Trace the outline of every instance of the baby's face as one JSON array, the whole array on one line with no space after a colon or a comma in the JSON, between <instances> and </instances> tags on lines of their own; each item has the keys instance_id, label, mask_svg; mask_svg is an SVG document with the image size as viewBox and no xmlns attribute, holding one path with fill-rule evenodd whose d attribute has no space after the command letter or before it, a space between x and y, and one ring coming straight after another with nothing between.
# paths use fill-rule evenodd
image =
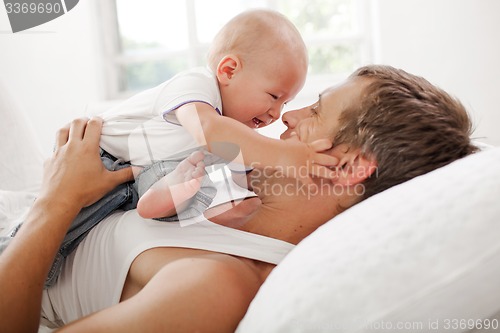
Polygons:
<instances>
[{"instance_id":1,"label":"baby's face","mask_svg":"<svg viewBox=\"0 0 500 333\"><path fill-rule=\"evenodd\" d=\"M280 118L281 112L285 104L293 99L304 85L307 71L307 67L301 62L292 57L286 57L289 59L268 59L263 62L248 64L248 66L243 65L241 69L235 73L227 86L221 86L223 114L240 122L252 128L260 128L268 125Z\"/></svg>"}]
</instances>

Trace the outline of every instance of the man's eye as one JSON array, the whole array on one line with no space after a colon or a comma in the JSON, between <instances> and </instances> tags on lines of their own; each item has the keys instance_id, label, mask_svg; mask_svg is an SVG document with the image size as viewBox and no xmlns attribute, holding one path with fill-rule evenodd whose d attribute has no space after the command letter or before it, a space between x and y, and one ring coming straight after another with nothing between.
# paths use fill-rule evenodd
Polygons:
<instances>
[{"instance_id":1,"label":"man's eye","mask_svg":"<svg viewBox=\"0 0 500 333\"><path fill-rule=\"evenodd\" d=\"M316 105L312 107L311 106L310 112L311 110L311 116L314 116L318 114L318 106Z\"/></svg>"}]
</instances>

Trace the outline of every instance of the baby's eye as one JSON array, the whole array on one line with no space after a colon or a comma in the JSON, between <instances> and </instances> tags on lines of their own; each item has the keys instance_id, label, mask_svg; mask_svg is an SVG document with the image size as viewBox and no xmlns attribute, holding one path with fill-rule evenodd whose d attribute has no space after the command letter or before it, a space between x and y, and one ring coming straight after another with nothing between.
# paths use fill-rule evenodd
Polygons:
<instances>
[{"instance_id":1,"label":"baby's eye","mask_svg":"<svg viewBox=\"0 0 500 333\"><path fill-rule=\"evenodd\" d=\"M270 96L275 100L279 99L277 98L279 97L273 94L269 93Z\"/></svg>"}]
</instances>

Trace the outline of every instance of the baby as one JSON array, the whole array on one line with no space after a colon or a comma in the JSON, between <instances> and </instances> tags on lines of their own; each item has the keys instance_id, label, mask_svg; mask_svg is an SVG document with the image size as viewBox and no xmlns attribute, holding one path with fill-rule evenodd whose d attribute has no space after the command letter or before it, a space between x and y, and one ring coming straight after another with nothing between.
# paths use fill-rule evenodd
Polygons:
<instances>
[{"instance_id":1,"label":"baby","mask_svg":"<svg viewBox=\"0 0 500 333\"><path fill-rule=\"evenodd\" d=\"M190 149L206 146L209 151L235 164L266 167L301 168L308 161L320 159L304 145L294 145L266 138L251 130L268 125L279 118L284 104L294 98L304 84L308 63L307 50L299 32L287 18L276 12L265 10L254 10L240 14L227 23L215 37L208 55L208 68L196 68L179 74L170 80L154 88L139 94L112 110L105 113L101 147L114 156L137 166L146 166L156 161L168 159ZM183 208L178 204L193 196L199 188L203 172L202 153L191 156L176 172L171 173L142 194L137 206L139 214L146 218L158 218L171 215ZM235 161L234 149L217 149L216 143L228 142L237 146L241 152ZM171 196L174 191L175 201Z\"/></svg>"}]
</instances>

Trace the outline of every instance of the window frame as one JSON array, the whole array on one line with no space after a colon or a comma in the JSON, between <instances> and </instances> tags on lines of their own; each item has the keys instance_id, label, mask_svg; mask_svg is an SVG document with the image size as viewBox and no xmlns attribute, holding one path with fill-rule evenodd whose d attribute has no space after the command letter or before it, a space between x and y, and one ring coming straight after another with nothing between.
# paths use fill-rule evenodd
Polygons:
<instances>
[{"instance_id":1,"label":"window frame","mask_svg":"<svg viewBox=\"0 0 500 333\"><path fill-rule=\"evenodd\" d=\"M104 94L107 99L124 99L138 92L130 90L121 91L120 72L120 66L148 60L159 60L178 55L186 55L188 60L188 67L200 66L197 60L200 54L208 49L209 44L200 42L197 35L195 0L186 0L186 14L188 30L188 49L179 51L153 50L139 54L130 54L126 55L121 53L121 41L119 33L119 25L117 13L116 0L110 0L97 2L98 20L100 27L103 60L103 79L105 90ZM358 32L348 37L334 37L312 38L304 36L305 43L309 48L326 43L333 45L344 45L348 43L354 43L360 46L360 65L373 62L373 35L368 32L372 27L372 5L370 0L354 0L357 7L358 20L360 27ZM344 78L349 73L341 73L335 74L330 73L326 74L309 74L306 87L330 86ZM267 0L269 9L277 10L277 0Z\"/></svg>"}]
</instances>

